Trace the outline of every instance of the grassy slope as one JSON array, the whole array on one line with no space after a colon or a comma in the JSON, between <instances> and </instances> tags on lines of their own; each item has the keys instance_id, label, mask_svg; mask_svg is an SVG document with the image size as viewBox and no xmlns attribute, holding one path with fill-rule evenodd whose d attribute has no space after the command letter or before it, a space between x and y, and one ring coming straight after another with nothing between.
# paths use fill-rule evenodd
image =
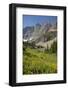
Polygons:
<instances>
[{"instance_id":1,"label":"grassy slope","mask_svg":"<svg viewBox=\"0 0 68 90\"><path fill-rule=\"evenodd\" d=\"M56 54L51 54L42 52L37 50L38 49L33 49L27 48L24 54L23 61L23 74L42 74L47 73L45 74L52 73L57 73L57 59Z\"/></svg>"}]
</instances>

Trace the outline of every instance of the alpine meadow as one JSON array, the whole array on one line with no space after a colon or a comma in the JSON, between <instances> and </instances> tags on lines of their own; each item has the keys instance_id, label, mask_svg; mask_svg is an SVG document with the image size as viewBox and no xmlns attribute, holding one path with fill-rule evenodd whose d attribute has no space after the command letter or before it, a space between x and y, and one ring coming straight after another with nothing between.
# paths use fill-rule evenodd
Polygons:
<instances>
[{"instance_id":1,"label":"alpine meadow","mask_svg":"<svg viewBox=\"0 0 68 90\"><path fill-rule=\"evenodd\" d=\"M23 29L22 37L23 35L22 40L22 51L23 49L22 58L22 74L25 75L43 74L50 74L57 73L57 16L48 16L32 15L24 15L22 16L23 20L22 18L23 22L23 27L22 31Z\"/></svg>"}]
</instances>

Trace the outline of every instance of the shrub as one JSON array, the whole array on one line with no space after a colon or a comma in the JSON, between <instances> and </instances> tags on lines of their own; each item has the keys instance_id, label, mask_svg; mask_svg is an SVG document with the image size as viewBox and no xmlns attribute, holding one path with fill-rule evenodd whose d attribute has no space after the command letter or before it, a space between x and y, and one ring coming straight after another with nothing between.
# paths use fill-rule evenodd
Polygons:
<instances>
[{"instance_id":1,"label":"shrub","mask_svg":"<svg viewBox=\"0 0 68 90\"><path fill-rule=\"evenodd\" d=\"M57 41L53 42L53 44L51 46L50 51L53 53L57 53Z\"/></svg>"}]
</instances>

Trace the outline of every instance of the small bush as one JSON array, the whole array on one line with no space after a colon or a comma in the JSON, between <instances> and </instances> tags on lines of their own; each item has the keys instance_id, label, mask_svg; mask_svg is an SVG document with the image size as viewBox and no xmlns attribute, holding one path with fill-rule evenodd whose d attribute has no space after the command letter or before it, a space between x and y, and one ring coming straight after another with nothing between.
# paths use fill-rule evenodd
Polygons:
<instances>
[{"instance_id":1,"label":"small bush","mask_svg":"<svg viewBox=\"0 0 68 90\"><path fill-rule=\"evenodd\" d=\"M57 53L57 42L56 41L52 43L54 44L52 44L50 49L52 53Z\"/></svg>"}]
</instances>

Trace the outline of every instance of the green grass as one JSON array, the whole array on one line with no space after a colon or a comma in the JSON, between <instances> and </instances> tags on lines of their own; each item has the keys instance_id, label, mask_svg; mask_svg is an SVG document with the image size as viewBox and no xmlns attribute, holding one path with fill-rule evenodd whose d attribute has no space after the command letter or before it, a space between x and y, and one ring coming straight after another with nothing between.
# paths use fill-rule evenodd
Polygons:
<instances>
[{"instance_id":1,"label":"green grass","mask_svg":"<svg viewBox=\"0 0 68 90\"><path fill-rule=\"evenodd\" d=\"M55 53L48 53L40 51L39 51L36 49L26 48L26 49L23 56L23 63L22 61L23 65L23 74L46 74L53 73L57 73L57 57Z\"/></svg>"}]
</instances>

